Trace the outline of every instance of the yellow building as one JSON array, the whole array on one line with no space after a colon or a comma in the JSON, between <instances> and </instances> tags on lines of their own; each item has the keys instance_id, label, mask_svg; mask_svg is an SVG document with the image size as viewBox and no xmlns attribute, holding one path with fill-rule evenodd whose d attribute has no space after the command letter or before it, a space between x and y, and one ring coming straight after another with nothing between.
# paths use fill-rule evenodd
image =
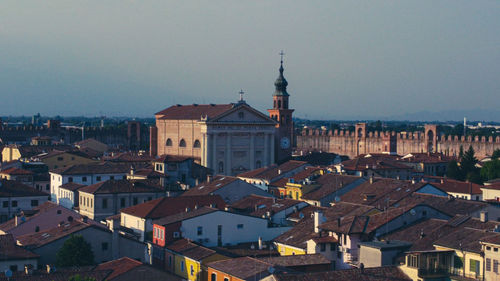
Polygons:
<instances>
[{"instance_id":1,"label":"yellow building","mask_svg":"<svg viewBox=\"0 0 500 281\"><path fill-rule=\"evenodd\" d=\"M55 169L63 167L67 167L73 165L94 163L98 162L87 157L83 154L79 152L70 152L58 151L54 150L54 151L48 153L44 155L39 156L39 160L48 166L49 170Z\"/></svg>"},{"instance_id":2,"label":"yellow building","mask_svg":"<svg viewBox=\"0 0 500 281\"><path fill-rule=\"evenodd\" d=\"M290 178L289 179L285 186L285 193L287 197L297 200L301 200L303 195L321 186L315 183L314 179L324 174L324 170L316 167L308 167Z\"/></svg>"},{"instance_id":3,"label":"yellow building","mask_svg":"<svg viewBox=\"0 0 500 281\"><path fill-rule=\"evenodd\" d=\"M277 249L281 256L298 255L305 255L306 253L306 249L301 248L290 245L275 242Z\"/></svg>"},{"instance_id":4,"label":"yellow building","mask_svg":"<svg viewBox=\"0 0 500 281\"><path fill-rule=\"evenodd\" d=\"M206 264L215 261L227 259L230 258L220 254L215 251L192 242L186 239L180 239L165 247L165 253L167 269L166 269L183 278L190 281L194 281L207 280Z\"/></svg>"}]
</instances>

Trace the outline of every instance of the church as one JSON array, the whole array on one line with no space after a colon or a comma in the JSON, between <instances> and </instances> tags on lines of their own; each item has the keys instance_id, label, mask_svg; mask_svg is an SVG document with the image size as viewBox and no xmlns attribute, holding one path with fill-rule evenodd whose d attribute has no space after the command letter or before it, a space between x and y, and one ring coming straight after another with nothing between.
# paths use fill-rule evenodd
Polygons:
<instances>
[{"instance_id":1,"label":"church","mask_svg":"<svg viewBox=\"0 0 500 281\"><path fill-rule=\"evenodd\" d=\"M268 110L269 116L257 110L246 103L241 90L239 102L226 104L210 104L174 105L155 114L156 124L150 131L150 151L152 156L163 155L171 155L191 157L204 166L212 170L214 174L232 175L286 161L292 156L293 124L292 117L293 109L289 109L289 95L286 89L288 84L283 75L283 59L281 59L278 77L275 82L275 91L273 95L273 108Z\"/></svg>"}]
</instances>

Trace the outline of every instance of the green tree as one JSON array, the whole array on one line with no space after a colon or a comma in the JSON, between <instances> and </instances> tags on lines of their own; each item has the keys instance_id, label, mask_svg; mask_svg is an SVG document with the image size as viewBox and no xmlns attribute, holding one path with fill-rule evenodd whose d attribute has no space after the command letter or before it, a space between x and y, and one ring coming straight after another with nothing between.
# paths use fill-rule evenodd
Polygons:
<instances>
[{"instance_id":1,"label":"green tree","mask_svg":"<svg viewBox=\"0 0 500 281\"><path fill-rule=\"evenodd\" d=\"M60 250L56 254L56 262L57 266L65 267L72 266L79 266L94 265L94 255L90 244L80 235L73 235L68 239L66 240Z\"/></svg>"},{"instance_id":2,"label":"green tree","mask_svg":"<svg viewBox=\"0 0 500 281\"><path fill-rule=\"evenodd\" d=\"M482 182L480 174L480 169L476 167L476 165L478 161L475 156L475 152L472 146L469 146L469 149L464 153L460 163L460 168L462 177L465 177L466 180L476 183L481 184Z\"/></svg>"},{"instance_id":3,"label":"green tree","mask_svg":"<svg viewBox=\"0 0 500 281\"><path fill-rule=\"evenodd\" d=\"M463 146L460 146L459 151L458 160L461 161L464 155L464 153Z\"/></svg>"},{"instance_id":4,"label":"green tree","mask_svg":"<svg viewBox=\"0 0 500 281\"><path fill-rule=\"evenodd\" d=\"M458 180L463 180L460 169L456 160L453 160L448 163L447 172L447 177Z\"/></svg>"},{"instance_id":5,"label":"green tree","mask_svg":"<svg viewBox=\"0 0 500 281\"><path fill-rule=\"evenodd\" d=\"M496 159L486 162L483 166L480 171L481 178L485 181L491 180L493 179L500 178L500 159L496 158Z\"/></svg>"},{"instance_id":6,"label":"green tree","mask_svg":"<svg viewBox=\"0 0 500 281\"><path fill-rule=\"evenodd\" d=\"M491 157L492 159L496 159L500 158L500 149L496 149L493 153Z\"/></svg>"}]
</instances>

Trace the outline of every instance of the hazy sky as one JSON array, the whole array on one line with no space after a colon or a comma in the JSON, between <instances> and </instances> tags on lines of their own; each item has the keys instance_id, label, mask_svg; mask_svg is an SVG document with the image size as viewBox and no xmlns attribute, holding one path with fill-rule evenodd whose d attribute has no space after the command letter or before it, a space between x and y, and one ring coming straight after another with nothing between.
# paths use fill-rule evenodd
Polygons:
<instances>
[{"instance_id":1,"label":"hazy sky","mask_svg":"<svg viewBox=\"0 0 500 281\"><path fill-rule=\"evenodd\" d=\"M156 112L173 104L210 103L225 103L237 101L239 89L244 89L246 102L262 111L270 107L279 65L279 50L285 50L285 76L289 82L290 106L296 109L295 116L313 118L348 118L354 116L383 116L410 113L426 110L433 111L456 109L500 109L500 1L471 0L356 1L348 0L302 1L239 0L175 1L118 0L94 1L43 1L1 0L0 8L0 115L30 115L38 111L43 115L63 115L152 116Z\"/></svg>"}]
</instances>

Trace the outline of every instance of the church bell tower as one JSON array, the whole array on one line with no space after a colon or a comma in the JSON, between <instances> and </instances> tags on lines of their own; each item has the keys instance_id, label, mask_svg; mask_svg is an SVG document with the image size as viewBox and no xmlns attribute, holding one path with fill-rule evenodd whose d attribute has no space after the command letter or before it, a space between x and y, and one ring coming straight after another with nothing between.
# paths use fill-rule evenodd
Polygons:
<instances>
[{"instance_id":1,"label":"church bell tower","mask_svg":"<svg viewBox=\"0 0 500 281\"><path fill-rule=\"evenodd\" d=\"M279 71L279 75L274 84L275 86L275 91L273 95L273 108L268 110L270 117L271 118L278 122L276 126L275 139L275 158L277 163L281 163L290 159L292 154L293 132L293 127L292 114L294 110L289 108L289 95L287 92L287 87L288 83L283 75L284 70L283 65L283 52L280 52L281 58Z\"/></svg>"}]
</instances>

